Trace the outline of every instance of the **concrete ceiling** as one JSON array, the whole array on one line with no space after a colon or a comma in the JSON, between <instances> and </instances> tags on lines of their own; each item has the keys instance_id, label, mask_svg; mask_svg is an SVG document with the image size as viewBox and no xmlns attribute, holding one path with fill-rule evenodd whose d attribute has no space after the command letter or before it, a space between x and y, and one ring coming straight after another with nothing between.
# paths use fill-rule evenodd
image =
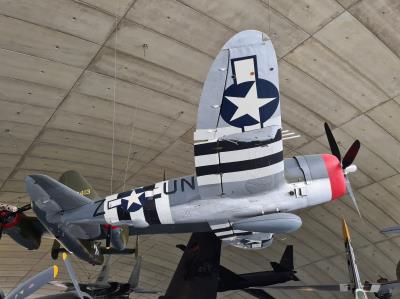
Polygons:
<instances>
[{"instance_id":1,"label":"concrete ceiling","mask_svg":"<svg viewBox=\"0 0 400 299\"><path fill-rule=\"evenodd\" d=\"M400 237L386 238L378 229L400 223L400 10L400 2L396 0L144 0L57 0L0 0L0 202L22 205L27 201L23 180L28 173L44 173L57 178L66 169L76 169L84 175L102 195L110 193L111 157L113 138L113 112L115 107L115 145L112 189L121 190L126 177L126 186L140 186L162 179L164 169L168 178L193 173L192 135L201 88L212 60L226 40L239 31L246 29L258 29L270 34L279 57L283 122L286 128L300 133L303 137L285 142L285 155L320 153L328 151L323 129L323 121L331 123L343 151L357 138L362 142L362 149L356 161L360 171L350 176L365 220L360 220L347 198L301 212L304 224L300 230L288 236L278 236L272 247L259 251L243 251L229 247L224 247L222 263L237 272L258 271L269 268L269 261L279 259L285 245L294 244L298 275L306 283L328 283L347 280L341 235L340 217L344 216L349 221L363 279L372 281L382 276L394 279L396 264L400 257ZM142 286L161 290L165 289L180 257L180 251L173 246L186 241L188 235L164 236L142 236L141 248L143 255ZM49 251L51 240L44 240L41 250L28 252L17 246L6 235L0 243L0 287L8 291L26 277L50 264ZM132 257L114 258L113 278L122 281L128 279ZM297 292L271 292L278 298L344 298L331 294L305 294ZM93 278L97 268L77 262L76 268L82 280ZM221 295L231 298L249 298L240 291ZM117 58L117 81L113 78L115 53ZM130 164L126 166L131 141L133 139ZM47 287L37 294L54 292L53 288Z\"/></svg>"}]
</instances>

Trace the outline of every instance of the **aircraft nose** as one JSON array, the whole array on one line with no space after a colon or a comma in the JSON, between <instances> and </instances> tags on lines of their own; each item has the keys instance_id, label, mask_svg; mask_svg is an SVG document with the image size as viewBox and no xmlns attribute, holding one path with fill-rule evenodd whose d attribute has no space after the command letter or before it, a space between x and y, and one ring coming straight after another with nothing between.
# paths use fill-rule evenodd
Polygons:
<instances>
[{"instance_id":1,"label":"aircraft nose","mask_svg":"<svg viewBox=\"0 0 400 299\"><path fill-rule=\"evenodd\" d=\"M331 187L332 199L333 200L337 199L346 194L346 182L343 170L339 160L335 156L328 154L323 154L321 155L324 161L328 174Z\"/></svg>"}]
</instances>

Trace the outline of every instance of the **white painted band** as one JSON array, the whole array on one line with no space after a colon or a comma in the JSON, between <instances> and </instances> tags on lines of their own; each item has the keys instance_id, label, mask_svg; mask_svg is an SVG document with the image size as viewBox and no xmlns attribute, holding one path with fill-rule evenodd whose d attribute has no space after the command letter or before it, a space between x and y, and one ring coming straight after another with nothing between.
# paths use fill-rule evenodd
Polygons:
<instances>
[{"instance_id":1,"label":"white painted band","mask_svg":"<svg viewBox=\"0 0 400 299\"><path fill-rule=\"evenodd\" d=\"M155 199L155 203L158 216L161 223L162 224L171 224L175 223L172 217L170 203L169 199L169 195L164 193L161 193L161 197ZM157 183L158 187L162 189L162 183Z\"/></svg>"},{"instance_id":2,"label":"white painted band","mask_svg":"<svg viewBox=\"0 0 400 299\"><path fill-rule=\"evenodd\" d=\"M221 152L218 158L218 153L206 155L195 156L195 166L198 167L218 164L221 163L226 163L243 161L248 160L255 159L268 156L279 152L283 150L283 146L282 139L273 143L260 147L231 151Z\"/></svg>"}]
</instances>

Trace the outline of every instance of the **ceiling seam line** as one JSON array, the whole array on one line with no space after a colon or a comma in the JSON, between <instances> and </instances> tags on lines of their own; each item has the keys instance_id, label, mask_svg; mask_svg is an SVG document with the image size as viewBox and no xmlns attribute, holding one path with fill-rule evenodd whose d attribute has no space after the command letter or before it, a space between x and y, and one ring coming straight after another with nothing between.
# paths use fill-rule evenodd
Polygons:
<instances>
[{"instance_id":1,"label":"ceiling seam line","mask_svg":"<svg viewBox=\"0 0 400 299\"><path fill-rule=\"evenodd\" d=\"M377 35L377 33L373 32L369 27L358 18L349 10L348 9L348 13L356 20L370 33L387 48L390 52L400 60L400 55L395 52L388 44Z\"/></svg>"},{"instance_id":2,"label":"ceiling seam line","mask_svg":"<svg viewBox=\"0 0 400 299\"><path fill-rule=\"evenodd\" d=\"M167 71L174 73L177 75L184 77L184 78L199 84L202 86L203 82L189 76L185 74L180 73L175 70L171 69L167 67L156 63L149 60L143 59L143 57L137 56L122 49L117 49L117 50L120 54L128 56L146 63L160 68ZM105 45L101 48L112 50L109 46ZM96 71L88 70L91 72L99 73ZM135 82L127 81L132 83L135 84ZM103 74L109 76L111 75L105 74ZM119 79L122 80L124 79Z\"/></svg>"},{"instance_id":3,"label":"ceiling seam line","mask_svg":"<svg viewBox=\"0 0 400 299\"><path fill-rule=\"evenodd\" d=\"M353 138L357 138L349 134L347 130L343 128L343 126L348 124L355 119L360 117L363 116L367 116L366 113L375 108L376 108L376 106L368 110L361 114L343 123L339 126L334 126L334 128L338 128L342 130L351 137ZM400 173L399 171L389 165L389 163L382 157L377 153L371 149L371 148L364 144L362 144L364 148L365 146L370 152L374 154L382 160L392 168L396 171ZM323 144L316 139L323 137L321 136L325 136L324 132L322 135L316 137L312 140L309 142L316 141ZM390 98L384 102L383 102L378 105L382 105L392 100L392 98ZM375 124L380 127L382 127L374 121L372 120L374 124ZM398 142L400 143L397 139L392 136L391 137L393 138ZM302 146L295 148L295 150L301 148ZM288 98L292 99L289 97L288 97Z\"/></svg>"},{"instance_id":4,"label":"ceiling seam line","mask_svg":"<svg viewBox=\"0 0 400 299\"><path fill-rule=\"evenodd\" d=\"M340 56L335 52L323 43L316 37L314 36L316 35L328 25L347 11L347 9L345 9L333 19L331 20L318 30L311 35L305 40L283 56L279 59L279 60L284 58L294 52L297 48L301 46L311 38L317 41L327 50L336 57L342 61L346 63L346 65L350 67L352 69L358 74L365 79L372 85L378 89L384 94L390 97L387 93L362 73L350 63L347 60ZM361 22L360 23L365 27Z\"/></svg>"},{"instance_id":5,"label":"ceiling seam line","mask_svg":"<svg viewBox=\"0 0 400 299\"><path fill-rule=\"evenodd\" d=\"M146 86L139 83L129 81L125 79L117 78L117 80L121 82L126 83L132 86L138 86L144 89L149 90L158 94L164 95L169 97L191 105L196 106L195 103L189 101L184 99L167 93L162 91L160 91L151 87ZM109 100L109 99L101 97L102 96L93 95L85 93L82 91L76 91L76 93L78 93L93 97L97 97L97 98ZM88 70L85 72L88 72L101 75L107 77L111 79L112 77L108 74L104 74L104 73ZM124 104L124 105L129 106L128 104Z\"/></svg>"},{"instance_id":6,"label":"ceiling seam line","mask_svg":"<svg viewBox=\"0 0 400 299\"><path fill-rule=\"evenodd\" d=\"M63 61L57 60L47 57L43 57L28 53L2 47L0 47L0 51L1 50L13 53L30 57L35 58L42 60L48 61L49 62L56 63L69 67L80 69L84 69L86 64L84 65L79 65L69 64ZM101 47L101 46L96 44L96 46ZM91 57L90 57L89 61L93 58Z\"/></svg>"},{"instance_id":7,"label":"ceiling seam line","mask_svg":"<svg viewBox=\"0 0 400 299\"><path fill-rule=\"evenodd\" d=\"M74 34L51 27L44 25L43 25L27 20L13 16L5 14L0 12L0 16L2 16L10 18L24 22L30 24L43 28L70 36L88 42L101 46L102 44L98 42L93 41Z\"/></svg>"},{"instance_id":8,"label":"ceiling seam line","mask_svg":"<svg viewBox=\"0 0 400 299\"><path fill-rule=\"evenodd\" d=\"M138 173L144 168L148 165L155 161L160 155L170 148L175 144L175 142L179 140L181 136L180 136L174 140L168 145L163 149L161 149L157 155L153 157L150 161L146 163L146 165L140 168L139 169L139 170L131 174L127 179L127 181L129 181ZM193 128L191 128L185 132L182 136L189 132ZM117 189L118 190L121 186L118 186Z\"/></svg>"},{"instance_id":9,"label":"ceiling seam line","mask_svg":"<svg viewBox=\"0 0 400 299\"><path fill-rule=\"evenodd\" d=\"M85 72L89 67L101 49L103 47L100 47L86 67L82 71L70 88L66 93L60 103L55 107L54 111L50 116L46 123L44 124L39 132L25 151L20 160L16 164L13 171L10 172L10 173L4 181L4 182L0 184L0 190L2 190L7 181L15 174L17 169L25 160L27 156L31 151L38 138L40 138L45 130L47 126L54 116L58 110L60 108L74 88L82 77ZM104 45L112 34L114 30L118 30L118 26L123 18L117 23L115 28L109 32L108 37L104 41ZM125 16L131 7L133 7L137 0L134 0L127 10L124 15ZM113 26L114 28L114 23Z\"/></svg>"},{"instance_id":10,"label":"ceiling seam line","mask_svg":"<svg viewBox=\"0 0 400 299\"><path fill-rule=\"evenodd\" d=\"M132 19L125 18L125 22L131 23L133 25L140 27L145 30L152 32L174 42L183 46L188 49L190 49L194 51L204 55L213 60L216 57L203 51L198 48L196 48L193 46L177 39L173 37L158 31L149 27L145 25L132 20Z\"/></svg>"},{"instance_id":11,"label":"ceiling seam line","mask_svg":"<svg viewBox=\"0 0 400 299\"><path fill-rule=\"evenodd\" d=\"M365 80L372 86L378 90L388 98L392 97L382 88L378 85L371 79L368 77L358 69L346 59L340 55L330 48L317 38L313 36L313 39L317 42L327 51L341 61L352 70L362 78Z\"/></svg>"},{"instance_id":12,"label":"ceiling seam line","mask_svg":"<svg viewBox=\"0 0 400 299\"><path fill-rule=\"evenodd\" d=\"M361 115L362 111L352 103L350 102L345 98L334 90L329 87L324 83L320 81L310 74L305 72L296 65L290 62L285 58L283 60L291 66L303 74L307 77L313 80L328 90L348 104L353 108L359 113L360 113Z\"/></svg>"}]
</instances>

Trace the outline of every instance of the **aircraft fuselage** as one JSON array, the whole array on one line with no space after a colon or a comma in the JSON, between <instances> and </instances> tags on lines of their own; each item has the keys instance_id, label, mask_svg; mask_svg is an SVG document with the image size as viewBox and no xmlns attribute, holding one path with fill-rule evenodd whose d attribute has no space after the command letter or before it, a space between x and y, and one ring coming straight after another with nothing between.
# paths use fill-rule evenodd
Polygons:
<instances>
[{"instance_id":1,"label":"aircraft fuselage","mask_svg":"<svg viewBox=\"0 0 400 299\"><path fill-rule=\"evenodd\" d=\"M153 185L142 187L108 196L104 199L96 202L91 206L87 205L78 212L64 213L63 221L75 223L94 222L116 225L130 225L140 229L146 229L152 226L181 224L194 225L204 223L215 223L234 222L242 219L275 213L289 212L327 202L343 195L346 191L343 173L336 158L330 155L308 155L285 159L285 172L281 182L276 186L264 192L252 194L244 197L240 194L222 194L218 197L214 197L203 199L200 195L195 176L188 176L160 182ZM249 190L254 186L248 186ZM92 218L87 216L92 214Z\"/></svg>"}]
</instances>

